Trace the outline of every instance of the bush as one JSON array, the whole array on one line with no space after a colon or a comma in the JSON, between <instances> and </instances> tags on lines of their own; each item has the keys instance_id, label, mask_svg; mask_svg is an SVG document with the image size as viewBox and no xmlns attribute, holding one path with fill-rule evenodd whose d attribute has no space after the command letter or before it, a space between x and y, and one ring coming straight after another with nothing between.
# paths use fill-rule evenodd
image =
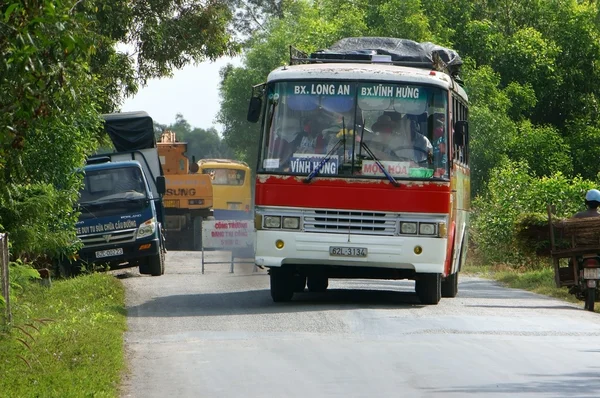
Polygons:
<instances>
[{"instance_id":1,"label":"bush","mask_svg":"<svg viewBox=\"0 0 600 398\"><path fill-rule=\"evenodd\" d=\"M516 162L506 160L498 167L492 170L486 194L476 198L473 203L472 236L477 249L486 261L522 264L530 261L532 255L540 253L548 249L547 236L542 230L547 227L547 204L555 205L557 218L568 217L585 208L584 201L585 191L598 186L597 182L583 179L579 177L570 179L559 173L546 177L539 178L535 177L526 162Z\"/></svg>"}]
</instances>

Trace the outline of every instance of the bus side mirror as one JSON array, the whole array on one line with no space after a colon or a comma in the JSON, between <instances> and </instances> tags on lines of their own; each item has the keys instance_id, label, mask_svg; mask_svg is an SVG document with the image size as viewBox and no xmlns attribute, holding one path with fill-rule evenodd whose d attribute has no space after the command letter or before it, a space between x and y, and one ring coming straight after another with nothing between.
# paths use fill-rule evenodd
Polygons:
<instances>
[{"instance_id":1,"label":"bus side mirror","mask_svg":"<svg viewBox=\"0 0 600 398\"><path fill-rule=\"evenodd\" d=\"M464 146L465 138L468 134L468 122L466 121L457 121L454 125L454 132L453 137L454 145L460 146Z\"/></svg>"},{"instance_id":2,"label":"bus side mirror","mask_svg":"<svg viewBox=\"0 0 600 398\"><path fill-rule=\"evenodd\" d=\"M160 195L163 195L166 191L166 181L164 176L157 176L156 178L156 182L157 190Z\"/></svg>"},{"instance_id":3,"label":"bus side mirror","mask_svg":"<svg viewBox=\"0 0 600 398\"><path fill-rule=\"evenodd\" d=\"M247 120L252 123L255 123L259 120L260 116L260 112L262 108L262 101L260 97L253 96L250 100L247 117Z\"/></svg>"}]
</instances>

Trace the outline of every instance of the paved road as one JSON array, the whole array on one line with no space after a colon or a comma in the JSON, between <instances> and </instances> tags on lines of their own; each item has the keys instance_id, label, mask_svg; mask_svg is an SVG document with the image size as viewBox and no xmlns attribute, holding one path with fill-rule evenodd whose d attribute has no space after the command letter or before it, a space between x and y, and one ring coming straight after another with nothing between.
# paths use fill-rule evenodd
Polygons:
<instances>
[{"instance_id":1,"label":"paved road","mask_svg":"<svg viewBox=\"0 0 600 398\"><path fill-rule=\"evenodd\" d=\"M135 272L117 271L126 286L129 330L125 336L131 372L124 384L123 397L524 397L600 397L600 316L584 311L577 306L521 291L502 288L488 281L464 277L460 281L458 298L441 300L438 306L422 306L414 295L414 282L347 280L330 280L330 290L322 294L298 293L292 303L272 303L268 289L268 277L264 271L253 272L252 265L236 265L235 273L229 273L229 264L210 264L202 275L199 253L169 251L165 275L158 277L141 276ZM227 261L225 253L211 252L206 261Z\"/></svg>"}]
</instances>

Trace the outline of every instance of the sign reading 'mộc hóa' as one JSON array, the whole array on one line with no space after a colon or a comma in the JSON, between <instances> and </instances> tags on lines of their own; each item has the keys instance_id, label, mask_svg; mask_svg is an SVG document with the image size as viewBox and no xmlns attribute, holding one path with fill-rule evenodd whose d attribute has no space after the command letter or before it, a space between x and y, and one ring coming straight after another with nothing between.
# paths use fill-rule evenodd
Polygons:
<instances>
[{"instance_id":1,"label":"sign reading 'm\u1ed9c h\u00f3a'","mask_svg":"<svg viewBox=\"0 0 600 398\"><path fill-rule=\"evenodd\" d=\"M409 176L410 162L380 161L382 165L391 176L395 176L400 177ZM362 164L362 175L371 176L384 176L384 174L379 167L375 161L364 160Z\"/></svg>"},{"instance_id":2,"label":"sign reading 'm\u1ed9c h\u00f3a'","mask_svg":"<svg viewBox=\"0 0 600 398\"><path fill-rule=\"evenodd\" d=\"M202 222L202 245L206 248L226 249L239 248L246 248L253 247L254 243L254 222L251 220L207 220Z\"/></svg>"}]
</instances>

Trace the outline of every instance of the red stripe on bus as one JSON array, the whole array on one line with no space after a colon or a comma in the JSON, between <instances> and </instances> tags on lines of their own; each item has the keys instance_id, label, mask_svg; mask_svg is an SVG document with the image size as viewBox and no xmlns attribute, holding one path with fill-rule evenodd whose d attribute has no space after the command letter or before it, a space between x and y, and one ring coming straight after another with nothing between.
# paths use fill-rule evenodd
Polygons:
<instances>
[{"instance_id":1,"label":"red stripe on bus","mask_svg":"<svg viewBox=\"0 0 600 398\"><path fill-rule=\"evenodd\" d=\"M308 183L303 183L303 178L284 176L258 176L255 191L255 206L282 206L312 208L322 208L352 210L370 210L396 212L449 213L450 207L450 183L430 182L401 182L400 187L395 187L386 180L349 180L319 177Z\"/></svg>"}]
</instances>

